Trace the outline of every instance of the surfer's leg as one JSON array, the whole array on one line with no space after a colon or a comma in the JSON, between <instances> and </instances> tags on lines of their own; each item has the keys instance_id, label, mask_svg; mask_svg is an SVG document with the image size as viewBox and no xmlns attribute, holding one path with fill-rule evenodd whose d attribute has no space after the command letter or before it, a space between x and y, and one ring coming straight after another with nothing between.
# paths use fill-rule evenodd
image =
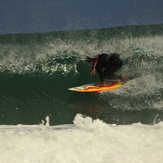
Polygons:
<instances>
[{"instance_id":1,"label":"surfer's leg","mask_svg":"<svg viewBox=\"0 0 163 163\"><path fill-rule=\"evenodd\" d=\"M119 70L122 66L117 66L115 67L107 67L103 72L103 74L104 78L109 79L118 79L119 77L119 75L114 74L115 72Z\"/></svg>"},{"instance_id":2,"label":"surfer's leg","mask_svg":"<svg viewBox=\"0 0 163 163\"><path fill-rule=\"evenodd\" d=\"M103 71L101 66L98 64L96 66L96 70L99 76L100 80L101 81L105 81L104 75L102 71Z\"/></svg>"},{"instance_id":3,"label":"surfer's leg","mask_svg":"<svg viewBox=\"0 0 163 163\"><path fill-rule=\"evenodd\" d=\"M96 66L96 70L100 78L100 82L95 84L97 86L106 86L104 75L102 71L103 71L101 66L99 65L101 64L97 64Z\"/></svg>"}]
</instances>

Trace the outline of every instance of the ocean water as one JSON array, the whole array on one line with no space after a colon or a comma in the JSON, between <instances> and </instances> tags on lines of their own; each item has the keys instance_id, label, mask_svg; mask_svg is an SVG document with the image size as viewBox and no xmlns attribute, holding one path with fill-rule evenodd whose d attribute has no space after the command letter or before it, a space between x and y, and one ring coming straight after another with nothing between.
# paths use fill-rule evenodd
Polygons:
<instances>
[{"instance_id":1,"label":"ocean water","mask_svg":"<svg viewBox=\"0 0 163 163\"><path fill-rule=\"evenodd\" d=\"M139 162L146 163L161 162L163 158L162 154L163 100L163 81L162 77L163 67L163 25L149 25L147 26L132 26L102 29L95 29L79 31L72 31L45 33L25 34L16 34L0 35L0 141L0 162L6 163L10 162L17 163L21 162L26 163L30 162L34 163L73 162L101 162L99 163L111 162L115 163L122 162ZM121 87L116 89L99 93L80 93L68 91L69 87L77 86L85 84L99 81L97 73L93 76L90 75L92 65L85 61L86 56L92 56L102 53L115 53L120 53L123 63L123 67L117 73L134 79L128 82Z\"/></svg>"}]
</instances>

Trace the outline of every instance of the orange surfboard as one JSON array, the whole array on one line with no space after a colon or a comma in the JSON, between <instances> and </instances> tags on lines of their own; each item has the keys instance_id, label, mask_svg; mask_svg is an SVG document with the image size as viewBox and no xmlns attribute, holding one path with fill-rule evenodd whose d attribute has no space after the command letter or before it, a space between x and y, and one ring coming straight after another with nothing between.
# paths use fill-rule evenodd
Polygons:
<instances>
[{"instance_id":1,"label":"orange surfboard","mask_svg":"<svg viewBox=\"0 0 163 163\"><path fill-rule=\"evenodd\" d=\"M95 86L95 83L83 85L81 86L70 88L68 90L79 92L99 92L108 90L115 89L120 87L128 81L131 79L127 79L129 80L121 81L115 81L111 80L106 82L106 86Z\"/></svg>"}]
</instances>

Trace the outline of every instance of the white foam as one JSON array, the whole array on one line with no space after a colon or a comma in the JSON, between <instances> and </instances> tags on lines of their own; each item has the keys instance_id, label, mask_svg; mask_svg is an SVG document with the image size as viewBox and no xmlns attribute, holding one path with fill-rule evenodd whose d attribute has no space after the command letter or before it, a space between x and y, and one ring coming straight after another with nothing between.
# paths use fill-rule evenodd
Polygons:
<instances>
[{"instance_id":1,"label":"white foam","mask_svg":"<svg viewBox=\"0 0 163 163\"><path fill-rule=\"evenodd\" d=\"M163 133L163 124L162 122L153 126L148 126L137 123L136 124L119 126L113 125L109 125L99 120L98 119L94 121L88 117L84 118L78 114L74 120L74 125L54 126L26 126L22 125L14 126L0 126L0 162L7 163L11 162L14 163L55 163L53 162L62 163L73 163L71 162L78 163L105 163L109 162L116 163L146 162L150 163L157 162L162 162L163 157L162 153L163 149L163 141L162 137Z\"/></svg>"}]
</instances>

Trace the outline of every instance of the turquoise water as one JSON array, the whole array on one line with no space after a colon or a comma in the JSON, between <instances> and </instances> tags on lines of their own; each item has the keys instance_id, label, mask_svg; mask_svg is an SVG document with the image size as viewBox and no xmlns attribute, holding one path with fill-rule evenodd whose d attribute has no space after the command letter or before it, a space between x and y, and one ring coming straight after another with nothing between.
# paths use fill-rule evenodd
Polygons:
<instances>
[{"instance_id":1,"label":"turquoise water","mask_svg":"<svg viewBox=\"0 0 163 163\"><path fill-rule=\"evenodd\" d=\"M36 124L40 124L42 120L46 121L44 117L49 116L51 125L72 124L77 113L97 119L97 118L109 124L130 124L140 122L144 124L151 124L158 113L156 122L163 121L163 109L162 105L163 89L162 69L163 63L163 25L149 25L147 26L135 26L101 29L95 29L79 31L74 31L28 34L22 34L0 35L0 124L8 125L27 124L31 125ZM86 56L93 56L102 53L112 53L114 52L119 53L124 64L122 68L117 73L129 77L133 77L134 79L117 89L100 93L79 93L68 91L69 87L77 86L98 81L98 75L90 76L91 65L85 61Z\"/></svg>"}]
</instances>

